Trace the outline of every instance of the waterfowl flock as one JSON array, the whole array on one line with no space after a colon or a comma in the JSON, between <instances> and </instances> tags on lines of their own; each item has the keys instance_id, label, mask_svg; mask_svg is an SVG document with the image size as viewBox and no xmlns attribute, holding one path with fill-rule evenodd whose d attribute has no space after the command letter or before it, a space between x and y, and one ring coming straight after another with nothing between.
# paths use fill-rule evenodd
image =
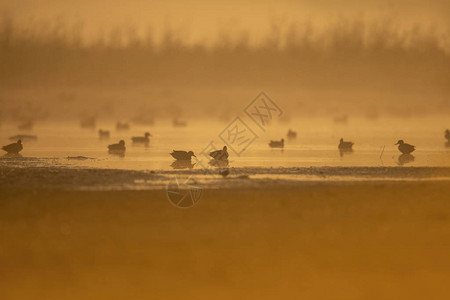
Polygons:
<instances>
[{"instance_id":1,"label":"waterfowl flock","mask_svg":"<svg viewBox=\"0 0 450 300\"><path fill-rule=\"evenodd\" d=\"M174 150L169 154L176 160L171 164L174 169L192 168L196 164L191 162L192 157L196 157L193 151L178 150ZM9 154L17 154L23 150L22 140L32 141L37 139L36 135L21 134L9 137L10 140L16 140L16 142L3 146L1 149ZM414 145L409 144L400 138L394 145L398 145L398 150L401 154L397 160L400 165L414 161L414 156L410 155L417 149ZM228 167L228 161L229 155L227 145L221 149L209 152L209 155L212 159L209 164L216 167ZM107 145L108 153L124 156L126 150L125 141L121 140L117 143ZM342 158L343 152L353 152L354 143L351 141L346 141L340 137L338 148ZM152 136L149 132L145 132L142 136L132 136L131 140L133 144L143 144L148 145ZM284 149L285 145L285 141L283 137L279 140L271 140L268 144L270 148L277 148ZM95 125L95 118L89 117L82 120L80 124L82 128L88 128ZM99 139L109 139L111 135L110 131L99 129L98 133ZM116 130L126 130L130 128L128 123L116 122ZM287 137L289 140L297 138L297 133L290 128L287 133ZM450 129L445 129L444 136L447 141L447 147L450 147ZM178 123L176 126L183 125Z\"/></svg>"}]
</instances>

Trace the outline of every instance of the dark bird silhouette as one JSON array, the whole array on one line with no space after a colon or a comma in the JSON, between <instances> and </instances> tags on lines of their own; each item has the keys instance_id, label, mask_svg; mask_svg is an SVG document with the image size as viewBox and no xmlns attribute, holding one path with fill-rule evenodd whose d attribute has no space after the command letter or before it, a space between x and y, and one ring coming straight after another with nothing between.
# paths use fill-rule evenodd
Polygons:
<instances>
[{"instance_id":1,"label":"dark bird silhouette","mask_svg":"<svg viewBox=\"0 0 450 300\"><path fill-rule=\"evenodd\" d=\"M186 152L188 151L174 150L170 154L172 157L178 160L188 160L190 161L192 156L196 157L195 155L192 151Z\"/></svg>"},{"instance_id":2,"label":"dark bird silhouette","mask_svg":"<svg viewBox=\"0 0 450 300\"><path fill-rule=\"evenodd\" d=\"M129 124L127 123L117 122L116 125L116 130L129 130L130 128Z\"/></svg>"},{"instance_id":3,"label":"dark bird silhouette","mask_svg":"<svg viewBox=\"0 0 450 300\"><path fill-rule=\"evenodd\" d=\"M110 131L106 130L99 129L99 137L102 139L106 139L110 137Z\"/></svg>"},{"instance_id":4,"label":"dark bird silhouette","mask_svg":"<svg viewBox=\"0 0 450 300\"><path fill-rule=\"evenodd\" d=\"M297 136L297 132L293 131L290 129L289 128L287 135L288 138L291 139L295 139Z\"/></svg>"},{"instance_id":5,"label":"dark bird silhouette","mask_svg":"<svg viewBox=\"0 0 450 300\"><path fill-rule=\"evenodd\" d=\"M151 134L147 132L146 132L142 138L142 136L140 137L133 137L131 138L133 143L135 143L148 144L150 140Z\"/></svg>"},{"instance_id":6,"label":"dark bird silhouette","mask_svg":"<svg viewBox=\"0 0 450 300\"><path fill-rule=\"evenodd\" d=\"M15 143L13 143L2 147L2 151L3 150L10 154L16 154L20 152L23 148L22 142L20 139Z\"/></svg>"},{"instance_id":7,"label":"dark bird silhouette","mask_svg":"<svg viewBox=\"0 0 450 300\"><path fill-rule=\"evenodd\" d=\"M415 151L415 146L406 143L402 140L400 140L394 145L399 145L398 148L401 153L405 154L409 154Z\"/></svg>"},{"instance_id":8,"label":"dark bird silhouette","mask_svg":"<svg viewBox=\"0 0 450 300\"><path fill-rule=\"evenodd\" d=\"M450 131L448 128L445 132L445 137L450 143Z\"/></svg>"},{"instance_id":9,"label":"dark bird silhouette","mask_svg":"<svg viewBox=\"0 0 450 300\"><path fill-rule=\"evenodd\" d=\"M210 152L209 155L215 159L218 160L226 160L229 156L228 152L227 151L227 146L224 146L222 150L218 150Z\"/></svg>"},{"instance_id":10,"label":"dark bird silhouette","mask_svg":"<svg viewBox=\"0 0 450 300\"><path fill-rule=\"evenodd\" d=\"M275 141L271 140L269 144L270 147L273 148L284 148L284 139L279 140L281 141Z\"/></svg>"},{"instance_id":11,"label":"dark bird silhouette","mask_svg":"<svg viewBox=\"0 0 450 300\"><path fill-rule=\"evenodd\" d=\"M120 140L119 143L115 144L112 144L108 146L108 150L112 152L125 152L126 149L124 140Z\"/></svg>"},{"instance_id":12,"label":"dark bird silhouette","mask_svg":"<svg viewBox=\"0 0 450 300\"><path fill-rule=\"evenodd\" d=\"M352 150L352 148L354 144L353 142L349 141L344 141L342 137L340 140L339 146L338 144L338 149L343 150Z\"/></svg>"}]
</instances>

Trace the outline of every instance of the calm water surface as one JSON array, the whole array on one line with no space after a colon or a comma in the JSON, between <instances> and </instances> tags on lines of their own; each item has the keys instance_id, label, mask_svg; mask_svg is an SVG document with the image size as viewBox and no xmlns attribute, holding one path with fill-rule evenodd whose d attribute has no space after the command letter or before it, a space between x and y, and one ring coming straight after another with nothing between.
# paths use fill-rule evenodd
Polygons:
<instances>
[{"instance_id":1,"label":"calm water surface","mask_svg":"<svg viewBox=\"0 0 450 300\"><path fill-rule=\"evenodd\" d=\"M258 137L239 157L230 150L230 167L298 167L323 166L450 166L450 148L445 145L444 131L450 124L449 120L444 118L428 117L419 119L411 118L394 119L380 118L376 120L350 118L348 124L336 124L330 118L315 118L296 120L286 123L270 124L264 132L249 120L245 120ZM145 170L159 169L166 170L172 169L173 158L168 154L173 150L191 150L198 154L212 141L220 148L225 144L217 136L228 126L226 122L190 120L187 127L173 127L171 122L162 120L151 126L134 125L127 131L116 131L113 122L99 122L96 129L82 129L77 122L54 123L50 122L37 123L30 132L18 130L15 124L4 123L0 128L0 141L2 145L10 143L9 137L18 134L31 134L39 136L36 141L24 141L24 149L21 153L24 159L35 158L45 163L65 166ZM417 150L413 154L413 160L402 161L395 144L399 138L416 146ZM118 142L121 138L126 141L127 150L124 158L108 154L106 145ZM353 152L341 155L337 148L340 137L355 143ZM131 144L131 136L142 136L147 131L153 134L149 146ZM271 139L278 139L285 138L285 150L269 148L268 143ZM98 128L111 130L111 138L105 141L98 138ZM287 140L286 134L289 127L298 133L296 140ZM68 160L67 156L84 156L94 159L80 160Z\"/></svg>"}]
</instances>

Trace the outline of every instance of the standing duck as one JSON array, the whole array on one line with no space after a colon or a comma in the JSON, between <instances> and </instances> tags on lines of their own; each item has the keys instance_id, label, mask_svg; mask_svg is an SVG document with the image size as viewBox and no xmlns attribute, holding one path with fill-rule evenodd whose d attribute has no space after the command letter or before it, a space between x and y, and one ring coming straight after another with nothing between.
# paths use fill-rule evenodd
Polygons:
<instances>
[{"instance_id":1,"label":"standing duck","mask_svg":"<svg viewBox=\"0 0 450 300\"><path fill-rule=\"evenodd\" d=\"M173 150L170 154L172 157L178 160L188 160L190 161L192 156L196 157L193 151L188 151L190 152L178 150Z\"/></svg>"},{"instance_id":2,"label":"standing duck","mask_svg":"<svg viewBox=\"0 0 450 300\"><path fill-rule=\"evenodd\" d=\"M2 147L2 151L3 150L10 154L16 154L20 152L23 148L22 142L20 139L15 143L13 143Z\"/></svg>"},{"instance_id":3,"label":"standing duck","mask_svg":"<svg viewBox=\"0 0 450 300\"><path fill-rule=\"evenodd\" d=\"M284 148L284 139L279 140L281 141L275 141L271 140L269 144L270 147L273 148Z\"/></svg>"},{"instance_id":4,"label":"standing duck","mask_svg":"<svg viewBox=\"0 0 450 300\"><path fill-rule=\"evenodd\" d=\"M224 146L222 150L218 150L210 152L209 155L215 159L218 160L225 160L227 159L229 155L227 151L227 146Z\"/></svg>"},{"instance_id":5,"label":"standing duck","mask_svg":"<svg viewBox=\"0 0 450 300\"><path fill-rule=\"evenodd\" d=\"M353 147L354 143L350 141L344 141L342 137L340 140L339 146L338 144L338 149L343 150L352 150L352 145Z\"/></svg>"},{"instance_id":6,"label":"standing duck","mask_svg":"<svg viewBox=\"0 0 450 300\"><path fill-rule=\"evenodd\" d=\"M406 143L402 140L400 140L394 145L399 145L398 148L401 153L405 154L409 154L415 151L415 146Z\"/></svg>"},{"instance_id":7,"label":"standing duck","mask_svg":"<svg viewBox=\"0 0 450 300\"><path fill-rule=\"evenodd\" d=\"M141 143L148 144L150 140L149 137L151 137L151 134L147 132L146 132L142 138L142 136L140 137L133 137L131 138L133 143Z\"/></svg>"}]
</instances>

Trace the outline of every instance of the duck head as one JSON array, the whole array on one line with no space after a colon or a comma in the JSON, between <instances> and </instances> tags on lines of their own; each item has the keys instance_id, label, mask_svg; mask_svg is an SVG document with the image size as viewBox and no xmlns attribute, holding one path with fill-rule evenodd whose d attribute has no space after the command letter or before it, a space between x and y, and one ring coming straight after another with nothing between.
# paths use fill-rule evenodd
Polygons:
<instances>
[{"instance_id":1,"label":"duck head","mask_svg":"<svg viewBox=\"0 0 450 300\"><path fill-rule=\"evenodd\" d=\"M21 145L22 143L23 142L19 139L17 142L17 144Z\"/></svg>"},{"instance_id":2,"label":"duck head","mask_svg":"<svg viewBox=\"0 0 450 300\"><path fill-rule=\"evenodd\" d=\"M395 144L393 145L400 145L404 144L404 141L402 140L397 140L399 141Z\"/></svg>"},{"instance_id":3,"label":"duck head","mask_svg":"<svg viewBox=\"0 0 450 300\"><path fill-rule=\"evenodd\" d=\"M340 141L340 143L343 143L343 138L341 138Z\"/></svg>"},{"instance_id":4,"label":"duck head","mask_svg":"<svg viewBox=\"0 0 450 300\"><path fill-rule=\"evenodd\" d=\"M125 145L125 141L124 140L120 140L119 143L119 145L123 145L121 146Z\"/></svg>"},{"instance_id":5,"label":"duck head","mask_svg":"<svg viewBox=\"0 0 450 300\"><path fill-rule=\"evenodd\" d=\"M189 157L193 157L192 156L196 157L194 153L192 152L194 151L189 151L188 153Z\"/></svg>"},{"instance_id":6,"label":"duck head","mask_svg":"<svg viewBox=\"0 0 450 300\"><path fill-rule=\"evenodd\" d=\"M152 136L150 133L146 132L145 135L146 139L147 138Z\"/></svg>"},{"instance_id":7,"label":"duck head","mask_svg":"<svg viewBox=\"0 0 450 300\"><path fill-rule=\"evenodd\" d=\"M227 146L224 146L223 149L223 151L227 151Z\"/></svg>"}]
</instances>

